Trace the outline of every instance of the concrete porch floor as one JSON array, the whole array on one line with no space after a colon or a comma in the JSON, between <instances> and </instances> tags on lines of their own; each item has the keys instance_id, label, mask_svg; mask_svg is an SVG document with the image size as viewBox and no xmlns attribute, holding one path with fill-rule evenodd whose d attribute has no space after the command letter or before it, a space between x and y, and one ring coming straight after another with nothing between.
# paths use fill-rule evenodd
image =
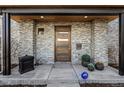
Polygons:
<instances>
[{"instance_id":1,"label":"concrete porch floor","mask_svg":"<svg viewBox=\"0 0 124 93\"><path fill-rule=\"evenodd\" d=\"M103 71L99 71L95 70L96 71L90 72L86 69L88 68L83 67L80 65L74 65L67 63L57 63L54 65L40 65L35 67L35 70L22 74L19 74L18 69L18 67L12 69L12 75L8 76L6 76L0 75L0 86L39 86L56 87L80 87L80 84L91 83L110 83L114 84L119 83L124 83L124 76L119 76L117 70L114 69L110 67L106 67ZM82 80L80 75L82 71L87 71L89 73L89 77L87 81Z\"/></svg>"}]
</instances>

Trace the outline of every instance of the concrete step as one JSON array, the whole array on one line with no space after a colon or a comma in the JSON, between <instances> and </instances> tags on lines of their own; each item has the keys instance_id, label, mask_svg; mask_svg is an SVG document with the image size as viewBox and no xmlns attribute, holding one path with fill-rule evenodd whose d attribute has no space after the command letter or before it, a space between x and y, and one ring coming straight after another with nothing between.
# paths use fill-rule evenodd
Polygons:
<instances>
[{"instance_id":1,"label":"concrete step","mask_svg":"<svg viewBox=\"0 0 124 93\"><path fill-rule=\"evenodd\" d=\"M57 83L51 83L46 86L49 87L80 87L79 83L70 83L72 82L68 83L67 82L65 83L66 82L62 83L58 82L60 83L55 82Z\"/></svg>"}]
</instances>

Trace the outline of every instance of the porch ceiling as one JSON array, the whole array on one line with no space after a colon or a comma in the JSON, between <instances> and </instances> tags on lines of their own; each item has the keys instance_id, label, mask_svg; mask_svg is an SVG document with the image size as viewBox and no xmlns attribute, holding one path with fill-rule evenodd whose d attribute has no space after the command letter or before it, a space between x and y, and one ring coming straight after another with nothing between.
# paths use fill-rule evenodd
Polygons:
<instances>
[{"instance_id":1,"label":"porch ceiling","mask_svg":"<svg viewBox=\"0 0 124 93\"><path fill-rule=\"evenodd\" d=\"M87 21L91 21L95 19L105 19L109 21L113 20L119 16L86 16L88 17L84 16L11 16L12 19L16 21L27 20L34 20L44 22L56 22L60 21L65 22L78 22ZM41 18L42 17L44 18Z\"/></svg>"}]
</instances>

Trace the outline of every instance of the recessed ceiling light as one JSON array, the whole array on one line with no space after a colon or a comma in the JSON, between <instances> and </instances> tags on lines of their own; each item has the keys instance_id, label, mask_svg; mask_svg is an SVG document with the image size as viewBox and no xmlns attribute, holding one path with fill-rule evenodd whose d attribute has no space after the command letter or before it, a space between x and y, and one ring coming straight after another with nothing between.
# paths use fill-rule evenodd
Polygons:
<instances>
[{"instance_id":1,"label":"recessed ceiling light","mask_svg":"<svg viewBox=\"0 0 124 93\"><path fill-rule=\"evenodd\" d=\"M89 16L84 16L84 18L87 18Z\"/></svg>"},{"instance_id":2,"label":"recessed ceiling light","mask_svg":"<svg viewBox=\"0 0 124 93\"><path fill-rule=\"evenodd\" d=\"M40 16L40 18L44 18L44 16Z\"/></svg>"}]
</instances>

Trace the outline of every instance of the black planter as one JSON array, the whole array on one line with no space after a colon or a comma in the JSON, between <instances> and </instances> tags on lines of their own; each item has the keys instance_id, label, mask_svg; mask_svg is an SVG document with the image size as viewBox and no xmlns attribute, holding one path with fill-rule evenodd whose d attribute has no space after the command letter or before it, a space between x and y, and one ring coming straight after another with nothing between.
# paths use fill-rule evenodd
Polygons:
<instances>
[{"instance_id":1,"label":"black planter","mask_svg":"<svg viewBox=\"0 0 124 93\"><path fill-rule=\"evenodd\" d=\"M20 74L22 74L29 71L34 70L34 57L33 56L29 56L25 55L27 56L19 57L19 70Z\"/></svg>"}]
</instances>

